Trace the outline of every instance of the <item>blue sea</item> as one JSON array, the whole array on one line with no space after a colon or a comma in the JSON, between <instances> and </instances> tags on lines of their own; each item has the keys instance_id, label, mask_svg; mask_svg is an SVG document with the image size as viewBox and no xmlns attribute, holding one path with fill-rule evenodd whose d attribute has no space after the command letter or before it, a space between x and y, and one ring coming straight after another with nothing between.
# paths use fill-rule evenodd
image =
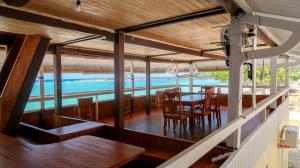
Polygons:
<instances>
[{"instance_id":1,"label":"blue sea","mask_svg":"<svg viewBox=\"0 0 300 168\"><path fill-rule=\"evenodd\" d=\"M62 90L63 94L69 94L74 93L99 91L108 90L114 90L114 85L113 74L92 74L70 73L63 73L62 76ZM171 74L151 74L151 86L174 85L176 84L175 75ZM53 95L54 91L54 87L53 74L47 72L44 76L44 89L45 95ZM213 79L194 79L194 85L223 85L227 84ZM135 87L146 87L145 74L135 74ZM31 92L31 96L40 96L39 90L40 90L39 82L38 78L35 82ZM40 109L40 102L28 102L25 111ZM70 98L66 99L63 99L63 106L72 105L77 104L77 98ZM97 100L101 101L115 98L113 94L108 94L106 95L99 95ZM129 75L125 75L125 88L131 88L131 83ZM185 78L179 78L179 85L189 85L189 79ZM45 107L50 108L54 106L54 100L50 100L45 102ZM135 96L145 95L145 89L140 91L135 91ZM189 87L182 87L182 91L189 91ZM194 87L194 91L200 90L198 89L200 88ZM155 90L151 90L151 94L155 94ZM94 95L94 101L96 98Z\"/></svg>"}]
</instances>

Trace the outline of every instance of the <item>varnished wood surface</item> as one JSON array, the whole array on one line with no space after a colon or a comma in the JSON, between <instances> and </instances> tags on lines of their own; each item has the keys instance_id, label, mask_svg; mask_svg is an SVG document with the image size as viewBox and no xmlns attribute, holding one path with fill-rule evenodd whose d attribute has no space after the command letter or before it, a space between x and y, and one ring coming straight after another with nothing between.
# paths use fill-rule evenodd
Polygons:
<instances>
[{"instance_id":1,"label":"varnished wood surface","mask_svg":"<svg viewBox=\"0 0 300 168\"><path fill-rule=\"evenodd\" d=\"M48 16L92 27L97 27L102 29L115 30L144 23L188 14L196 12L200 12L219 7L219 4L215 2L194 0L189 1L173 0L158 1L136 0L114 1L107 0L93 1L89 0L82 2L81 12L74 11L74 2L70 0L64 1L35 1L33 0L23 7L18 9L30 12ZM219 41L219 28L211 28L213 27L225 25L229 23L229 14L223 14L199 19L191 21L135 32L134 31L133 35L184 47L199 50L217 47L209 43ZM41 34L46 35L53 39L52 43L58 43L86 36L90 34L48 26L9 19L4 17L0 17L0 21L4 24L0 25L1 30L19 33L30 34ZM113 43L97 39L71 45L72 46L113 51ZM146 55L171 53L170 52L162 50L130 44L126 44L126 52L130 53ZM194 60L199 58L184 54L175 58ZM0 1L2 7L4 3ZM208 53L207 57L210 57Z\"/></svg>"},{"instance_id":2,"label":"varnished wood surface","mask_svg":"<svg viewBox=\"0 0 300 168\"><path fill-rule=\"evenodd\" d=\"M0 145L1 149L0 154L0 167L19 168L68 168L91 168L116 167L126 163L132 160L145 151L143 148L130 145L92 136L83 136L62 142L44 145L32 145L7 136L2 134L0 136Z\"/></svg>"},{"instance_id":3,"label":"varnished wood surface","mask_svg":"<svg viewBox=\"0 0 300 168\"><path fill-rule=\"evenodd\" d=\"M42 37L37 35L27 35L24 40L21 48L16 52L13 53L18 55L15 58L13 66L12 66L8 77L6 81L6 83L1 94L1 125L0 130L4 131L5 128L6 130L6 125L8 121L12 115L12 111L13 111L15 107L15 103L18 101L18 97L26 80L27 74L28 72L32 73L36 73L30 71L32 61L36 58L34 58L38 48ZM25 95L20 95L23 96Z\"/></svg>"}]
</instances>

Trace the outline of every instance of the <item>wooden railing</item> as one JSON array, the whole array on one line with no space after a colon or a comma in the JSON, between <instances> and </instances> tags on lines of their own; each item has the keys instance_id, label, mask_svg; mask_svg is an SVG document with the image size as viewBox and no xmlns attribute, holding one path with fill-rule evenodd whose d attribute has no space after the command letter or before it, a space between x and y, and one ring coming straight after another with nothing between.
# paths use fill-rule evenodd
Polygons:
<instances>
[{"instance_id":1,"label":"wooden railing","mask_svg":"<svg viewBox=\"0 0 300 168\"><path fill-rule=\"evenodd\" d=\"M90 96L96 96L103 95L112 94L115 92L112 90L104 90L100 91L86 92L81 92L69 94L65 94L62 96L64 100L65 99L70 98L74 98ZM42 98L43 97L36 96L30 97L28 101L29 102L35 102L45 100L43 101L52 100L54 99L54 96L52 95L48 96L46 96ZM174 85L162 85L158 86L154 86L150 88L152 89L157 89L168 88L177 87ZM146 88L144 87L135 87L134 89L130 88L131 89L125 89L125 92L137 91L146 90Z\"/></svg>"},{"instance_id":2,"label":"wooden railing","mask_svg":"<svg viewBox=\"0 0 300 168\"><path fill-rule=\"evenodd\" d=\"M201 140L196 143L178 154L172 158L165 162L158 167L163 168L167 168L165 167L171 168L182 167L182 168L191 166L193 164L202 157L213 148L237 130L241 128L244 124L263 111L266 113L267 106L269 106L279 98L282 97L282 102L280 106L285 104L288 99L285 99L288 95L289 88L283 88L275 94L268 97L257 104L256 108L251 108L245 111L243 115L230 122L226 126L215 131ZM271 123L273 119L272 117L267 117L265 122L269 119ZM236 151L239 152L242 148L242 147ZM249 142L244 143L250 143Z\"/></svg>"}]
</instances>

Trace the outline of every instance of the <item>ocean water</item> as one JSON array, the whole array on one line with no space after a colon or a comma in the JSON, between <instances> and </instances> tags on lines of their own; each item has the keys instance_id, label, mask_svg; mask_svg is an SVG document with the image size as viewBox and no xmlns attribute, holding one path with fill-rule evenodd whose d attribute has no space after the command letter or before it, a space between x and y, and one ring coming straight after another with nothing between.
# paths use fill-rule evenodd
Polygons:
<instances>
[{"instance_id":1,"label":"ocean water","mask_svg":"<svg viewBox=\"0 0 300 168\"><path fill-rule=\"evenodd\" d=\"M114 90L114 84L113 75L111 74L62 74L62 90L63 94L67 94L74 93L99 91L108 90ZM153 74L151 77L151 86L175 85L176 81L174 75L164 74ZM52 74L46 74L44 78L44 89L45 95L53 95L54 91L54 83ZM205 80L198 79L194 79L194 85L220 85L227 84L216 80L210 79L203 79ZM135 74L135 87L146 87L145 74ZM40 102L28 102L25 111L40 109ZM39 89L40 91L38 78L35 82L31 92L31 96L40 96ZM63 106L77 104L78 98L69 98L67 99L63 99ZM101 101L115 98L113 94L107 94L105 95L99 95L97 100ZM188 85L190 80L186 78L179 78L179 85ZM50 108L54 106L54 100L50 100L45 102L45 107ZM125 78L125 88L131 88L131 82L129 78ZM146 91L142 90L140 91L135 91L135 96L145 95ZM189 91L189 87L182 87L182 91ZM200 89L194 86L194 92ZM151 90L151 94L154 94L156 90ZM94 95L94 101L96 98Z\"/></svg>"}]
</instances>

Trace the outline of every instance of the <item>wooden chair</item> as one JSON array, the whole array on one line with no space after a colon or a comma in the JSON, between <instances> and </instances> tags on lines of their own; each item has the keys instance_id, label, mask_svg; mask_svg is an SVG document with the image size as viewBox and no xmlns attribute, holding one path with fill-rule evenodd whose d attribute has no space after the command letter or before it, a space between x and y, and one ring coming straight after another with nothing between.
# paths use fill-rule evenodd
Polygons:
<instances>
[{"instance_id":1,"label":"wooden chair","mask_svg":"<svg viewBox=\"0 0 300 168\"><path fill-rule=\"evenodd\" d=\"M213 88L213 92L214 91L214 87L210 86L202 86L199 92L201 94L205 94L205 91L209 89Z\"/></svg>"},{"instance_id":2,"label":"wooden chair","mask_svg":"<svg viewBox=\"0 0 300 168\"><path fill-rule=\"evenodd\" d=\"M166 92L173 93L173 89L165 89L164 92Z\"/></svg>"},{"instance_id":3,"label":"wooden chair","mask_svg":"<svg viewBox=\"0 0 300 168\"><path fill-rule=\"evenodd\" d=\"M130 114L130 117L132 117L133 111L133 101L132 96L131 94L128 94L124 95L124 114Z\"/></svg>"},{"instance_id":4,"label":"wooden chair","mask_svg":"<svg viewBox=\"0 0 300 168\"><path fill-rule=\"evenodd\" d=\"M200 109L201 110L195 110L195 116L199 124L200 122L200 118L202 122L202 126L204 130L204 124L205 126L204 119L206 115L208 118L209 126L211 126L211 115L212 111L211 106L213 98L214 91L213 88L209 88L205 90L205 98L203 103Z\"/></svg>"},{"instance_id":5,"label":"wooden chair","mask_svg":"<svg viewBox=\"0 0 300 168\"><path fill-rule=\"evenodd\" d=\"M93 100L92 96L87 98L79 98L78 101L78 114L77 118L87 120L95 121L96 119L95 111L93 111L93 106L95 106Z\"/></svg>"},{"instance_id":6,"label":"wooden chair","mask_svg":"<svg viewBox=\"0 0 300 168\"><path fill-rule=\"evenodd\" d=\"M214 113L213 117L217 116L216 117L217 121L217 125L220 126L221 124L221 116L220 109L220 105L219 101L221 93L221 89L220 86L217 90L217 92L218 93L214 94L211 108L213 113Z\"/></svg>"},{"instance_id":7,"label":"wooden chair","mask_svg":"<svg viewBox=\"0 0 300 168\"><path fill-rule=\"evenodd\" d=\"M173 119L173 129L175 130L176 121L178 121L179 119L180 125L180 134L182 131L183 124L186 124L187 122L187 116L182 113L182 110L180 101L176 100L176 97L178 97L178 93L174 93L164 92L163 94L162 105L164 120L164 129L166 128L167 124L167 120L171 119L172 121Z\"/></svg>"},{"instance_id":8,"label":"wooden chair","mask_svg":"<svg viewBox=\"0 0 300 168\"><path fill-rule=\"evenodd\" d=\"M161 90L157 90L155 95L152 99L152 103L151 101L152 105L152 107L154 107L158 110L160 107L161 109L161 100L163 95L163 91Z\"/></svg>"}]
</instances>

